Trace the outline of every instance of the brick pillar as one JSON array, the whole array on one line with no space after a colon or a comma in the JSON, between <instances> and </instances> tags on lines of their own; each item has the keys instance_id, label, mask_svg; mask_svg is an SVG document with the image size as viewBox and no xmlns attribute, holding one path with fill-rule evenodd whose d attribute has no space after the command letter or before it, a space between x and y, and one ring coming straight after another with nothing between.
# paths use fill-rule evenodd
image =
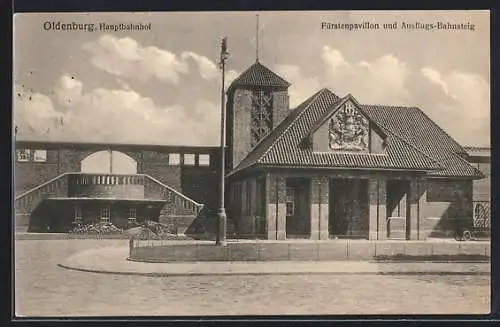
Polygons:
<instances>
[{"instance_id":1,"label":"brick pillar","mask_svg":"<svg viewBox=\"0 0 500 327\"><path fill-rule=\"evenodd\" d=\"M241 186L241 212L239 222L240 232L244 234L246 232L244 224L245 218L247 214L248 211L247 206L248 206L247 201L247 185L248 181L244 181L240 184Z\"/></svg>"},{"instance_id":2,"label":"brick pillar","mask_svg":"<svg viewBox=\"0 0 500 327\"><path fill-rule=\"evenodd\" d=\"M419 180L419 195L420 195L418 203L418 238L419 240L423 240L427 238L427 235L424 230L425 228L425 218L424 211L427 204L427 180L423 178Z\"/></svg>"},{"instance_id":3,"label":"brick pillar","mask_svg":"<svg viewBox=\"0 0 500 327\"><path fill-rule=\"evenodd\" d=\"M319 224L319 240L325 240L329 239L329 178L321 178L319 188L320 199Z\"/></svg>"},{"instance_id":4,"label":"brick pillar","mask_svg":"<svg viewBox=\"0 0 500 327\"><path fill-rule=\"evenodd\" d=\"M276 176L277 200L277 215L276 219L277 223L277 240L286 240L286 178L280 176Z\"/></svg>"},{"instance_id":5,"label":"brick pillar","mask_svg":"<svg viewBox=\"0 0 500 327\"><path fill-rule=\"evenodd\" d=\"M309 197L310 201L310 238L314 240L318 240L319 238L320 209L320 181L317 179L311 179Z\"/></svg>"},{"instance_id":6,"label":"brick pillar","mask_svg":"<svg viewBox=\"0 0 500 327\"><path fill-rule=\"evenodd\" d=\"M410 181L410 193L408 198L409 204L409 226L410 230L409 237L410 240L416 240L424 238L424 233L421 233L423 225L423 209L425 205L426 199L426 190L425 181L419 178L415 178Z\"/></svg>"},{"instance_id":7,"label":"brick pillar","mask_svg":"<svg viewBox=\"0 0 500 327\"><path fill-rule=\"evenodd\" d=\"M369 240L378 240L378 233L379 229L378 222L379 219L378 214L378 204L379 200L378 198L379 190L378 192L379 185L379 181L377 180L370 179L368 183L369 201Z\"/></svg>"},{"instance_id":8,"label":"brick pillar","mask_svg":"<svg viewBox=\"0 0 500 327\"><path fill-rule=\"evenodd\" d=\"M370 179L368 183L369 195L369 240L382 240L387 238L386 205L386 180L380 180Z\"/></svg>"},{"instance_id":9,"label":"brick pillar","mask_svg":"<svg viewBox=\"0 0 500 327\"><path fill-rule=\"evenodd\" d=\"M268 173L266 175L266 200L267 204L266 217L266 221L267 239L272 240L277 240L276 234L277 226L277 195L276 180L272 174Z\"/></svg>"},{"instance_id":10,"label":"brick pillar","mask_svg":"<svg viewBox=\"0 0 500 327\"><path fill-rule=\"evenodd\" d=\"M252 235L256 235L255 224L255 220L254 218L257 213L257 200L258 202L257 195L257 188L256 179L257 178L253 177L248 180L248 183L250 183L250 188L249 186L250 192L250 210L251 222L250 220L251 226L251 231Z\"/></svg>"}]
</instances>

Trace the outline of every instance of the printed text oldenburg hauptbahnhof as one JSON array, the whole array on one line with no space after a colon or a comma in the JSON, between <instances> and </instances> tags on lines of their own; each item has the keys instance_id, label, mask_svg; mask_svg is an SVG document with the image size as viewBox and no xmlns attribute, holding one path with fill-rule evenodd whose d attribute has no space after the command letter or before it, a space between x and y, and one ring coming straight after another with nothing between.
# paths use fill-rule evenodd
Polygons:
<instances>
[{"instance_id":1,"label":"printed text oldenburg hauptbahnhof","mask_svg":"<svg viewBox=\"0 0 500 327\"><path fill-rule=\"evenodd\" d=\"M43 29L47 31L85 31L89 32L102 31L110 32L125 31L150 31L152 23L124 23L110 24L101 22L96 24L92 23L79 23L75 22L65 23L58 21L47 21L43 23Z\"/></svg>"}]
</instances>

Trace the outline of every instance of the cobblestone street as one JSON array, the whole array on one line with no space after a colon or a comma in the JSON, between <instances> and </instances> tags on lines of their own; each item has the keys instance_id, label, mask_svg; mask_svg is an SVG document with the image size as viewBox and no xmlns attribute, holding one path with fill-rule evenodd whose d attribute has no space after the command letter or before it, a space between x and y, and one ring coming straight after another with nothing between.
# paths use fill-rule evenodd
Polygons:
<instances>
[{"instance_id":1,"label":"cobblestone street","mask_svg":"<svg viewBox=\"0 0 500 327\"><path fill-rule=\"evenodd\" d=\"M89 249L112 246L127 246L126 240L25 240L16 242L16 315L21 316L91 316L108 315L255 315L310 314L449 314L488 313L490 306L490 278L486 276L388 276L366 275L330 275L216 276L156 277L109 275L72 271L61 268L56 265L72 254Z\"/></svg>"}]
</instances>

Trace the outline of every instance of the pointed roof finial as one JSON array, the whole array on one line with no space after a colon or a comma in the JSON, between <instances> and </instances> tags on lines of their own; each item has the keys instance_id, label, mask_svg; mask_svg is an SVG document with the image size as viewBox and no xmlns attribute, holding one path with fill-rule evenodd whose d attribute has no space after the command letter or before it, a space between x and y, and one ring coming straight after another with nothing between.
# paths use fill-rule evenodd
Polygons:
<instances>
[{"instance_id":1,"label":"pointed roof finial","mask_svg":"<svg viewBox=\"0 0 500 327\"><path fill-rule=\"evenodd\" d=\"M257 20L256 18L256 62L259 62L259 13L257 13L256 16Z\"/></svg>"}]
</instances>

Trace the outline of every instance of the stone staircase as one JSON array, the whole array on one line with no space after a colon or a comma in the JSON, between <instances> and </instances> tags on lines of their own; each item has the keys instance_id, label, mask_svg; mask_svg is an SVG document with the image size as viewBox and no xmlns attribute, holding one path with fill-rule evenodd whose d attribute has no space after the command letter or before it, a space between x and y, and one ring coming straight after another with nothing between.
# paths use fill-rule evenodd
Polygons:
<instances>
[{"instance_id":1,"label":"stone staircase","mask_svg":"<svg viewBox=\"0 0 500 327\"><path fill-rule=\"evenodd\" d=\"M124 175L100 174L89 174L77 172L71 172L62 174L23 193L16 195L15 200L15 220L16 232L27 232L30 224L31 213L37 208L44 199L59 198L87 198L99 197L98 195L87 193L86 187L91 186L98 186L110 191L116 187L123 189L124 186L139 187L144 188L141 197L161 200L165 200L165 205L161 212L163 220L171 220L178 224L181 229L190 224L198 215L204 206L154 178L146 174ZM75 192L75 187L79 187L79 192Z\"/></svg>"}]
</instances>

